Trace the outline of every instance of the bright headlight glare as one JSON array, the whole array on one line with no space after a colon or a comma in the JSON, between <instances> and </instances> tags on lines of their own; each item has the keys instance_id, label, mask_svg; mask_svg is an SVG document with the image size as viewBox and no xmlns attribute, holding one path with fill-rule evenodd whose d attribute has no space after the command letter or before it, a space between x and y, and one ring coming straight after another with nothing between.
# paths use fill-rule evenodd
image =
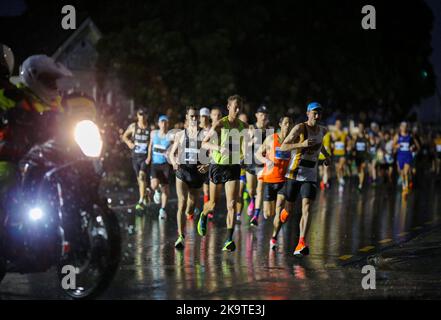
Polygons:
<instances>
[{"instance_id":1,"label":"bright headlight glare","mask_svg":"<svg viewBox=\"0 0 441 320\"><path fill-rule=\"evenodd\" d=\"M103 144L99 130L97 126L93 121L88 120L84 120L77 123L74 132L74 138L76 142L79 146L84 154L89 157L99 157L101 153Z\"/></svg>"},{"instance_id":2,"label":"bright headlight glare","mask_svg":"<svg viewBox=\"0 0 441 320\"><path fill-rule=\"evenodd\" d=\"M35 221L40 220L43 216L43 211L39 208L34 208L29 211L29 216L31 220Z\"/></svg>"}]
</instances>

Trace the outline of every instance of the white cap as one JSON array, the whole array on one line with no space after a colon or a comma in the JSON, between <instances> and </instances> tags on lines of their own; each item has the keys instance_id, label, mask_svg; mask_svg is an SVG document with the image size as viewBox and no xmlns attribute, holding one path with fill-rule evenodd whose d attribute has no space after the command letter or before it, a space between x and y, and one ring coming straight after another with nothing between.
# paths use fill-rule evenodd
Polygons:
<instances>
[{"instance_id":1,"label":"white cap","mask_svg":"<svg viewBox=\"0 0 441 320\"><path fill-rule=\"evenodd\" d=\"M200 111L200 116L210 116L210 110L208 108L204 107L205 108L201 108Z\"/></svg>"}]
</instances>

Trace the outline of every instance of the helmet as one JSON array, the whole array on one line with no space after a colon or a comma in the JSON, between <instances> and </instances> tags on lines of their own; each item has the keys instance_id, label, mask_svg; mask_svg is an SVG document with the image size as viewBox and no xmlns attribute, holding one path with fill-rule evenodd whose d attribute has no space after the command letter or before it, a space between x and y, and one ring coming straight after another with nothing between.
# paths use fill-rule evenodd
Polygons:
<instances>
[{"instance_id":1,"label":"helmet","mask_svg":"<svg viewBox=\"0 0 441 320\"><path fill-rule=\"evenodd\" d=\"M66 67L59 63L54 61L53 59L45 55L33 55L26 59L21 66L20 71L20 79L30 90L45 102L49 102L58 95L58 89L57 80L64 77L69 77L73 75Z\"/></svg>"},{"instance_id":2,"label":"helmet","mask_svg":"<svg viewBox=\"0 0 441 320\"><path fill-rule=\"evenodd\" d=\"M0 44L0 77L5 78L3 77L9 78L13 71L14 65L14 56L12 50L7 46L3 44Z\"/></svg>"}]
</instances>

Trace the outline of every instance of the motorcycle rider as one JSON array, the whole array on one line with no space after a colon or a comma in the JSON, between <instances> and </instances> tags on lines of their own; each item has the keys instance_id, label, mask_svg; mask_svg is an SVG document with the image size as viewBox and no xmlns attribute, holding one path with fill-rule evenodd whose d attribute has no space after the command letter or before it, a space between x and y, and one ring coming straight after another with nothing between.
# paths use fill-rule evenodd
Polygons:
<instances>
[{"instance_id":1,"label":"motorcycle rider","mask_svg":"<svg viewBox=\"0 0 441 320\"><path fill-rule=\"evenodd\" d=\"M64 66L45 55L34 55L27 58L23 63L20 69L20 82L15 89L5 78L9 77L13 69L13 58L11 59L12 52L2 46L2 81L0 89L0 112L2 121L0 128L0 186L1 184L0 194L2 198L17 180L18 168L18 162L30 149L34 145L46 141L50 136L52 127L51 123L53 116L63 112L62 99L58 92L57 79L72 76L71 72ZM10 70L6 75L3 71Z\"/></svg>"}]
</instances>

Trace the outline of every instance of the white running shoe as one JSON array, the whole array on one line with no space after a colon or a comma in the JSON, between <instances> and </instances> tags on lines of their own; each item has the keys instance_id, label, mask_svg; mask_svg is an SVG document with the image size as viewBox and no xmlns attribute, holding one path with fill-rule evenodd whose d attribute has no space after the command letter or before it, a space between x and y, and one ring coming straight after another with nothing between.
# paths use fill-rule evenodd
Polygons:
<instances>
[{"instance_id":1,"label":"white running shoe","mask_svg":"<svg viewBox=\"0 0 441 320\"><path fill-rule=\"evenodd\" d=\"M160 192L157 190L156 189L154 195L153 199L155 203L156 204L160 204L161 200L161 192Z\"/></svg>"},{"instance_id":2,"label":"white running shoe","mask_svg":"<svg viewBox=\"0 0 441 320\"><path fill-rule=\"evenodd\" d=\"M339 184L342 186L346 185L345 184L344 178L340 178L339 180Z\"/></svg>"},{"instance_id":3,"label":"white running shoe","mask_svg":"<svg viewBox=\"0 0 441 320\"><path fill-rule=\"evenodd\" d=\"M167 217L165 209L161 208L159 211L159 218L162 219L166 219L166 215Z\"/></svg>"}]
</instances>

